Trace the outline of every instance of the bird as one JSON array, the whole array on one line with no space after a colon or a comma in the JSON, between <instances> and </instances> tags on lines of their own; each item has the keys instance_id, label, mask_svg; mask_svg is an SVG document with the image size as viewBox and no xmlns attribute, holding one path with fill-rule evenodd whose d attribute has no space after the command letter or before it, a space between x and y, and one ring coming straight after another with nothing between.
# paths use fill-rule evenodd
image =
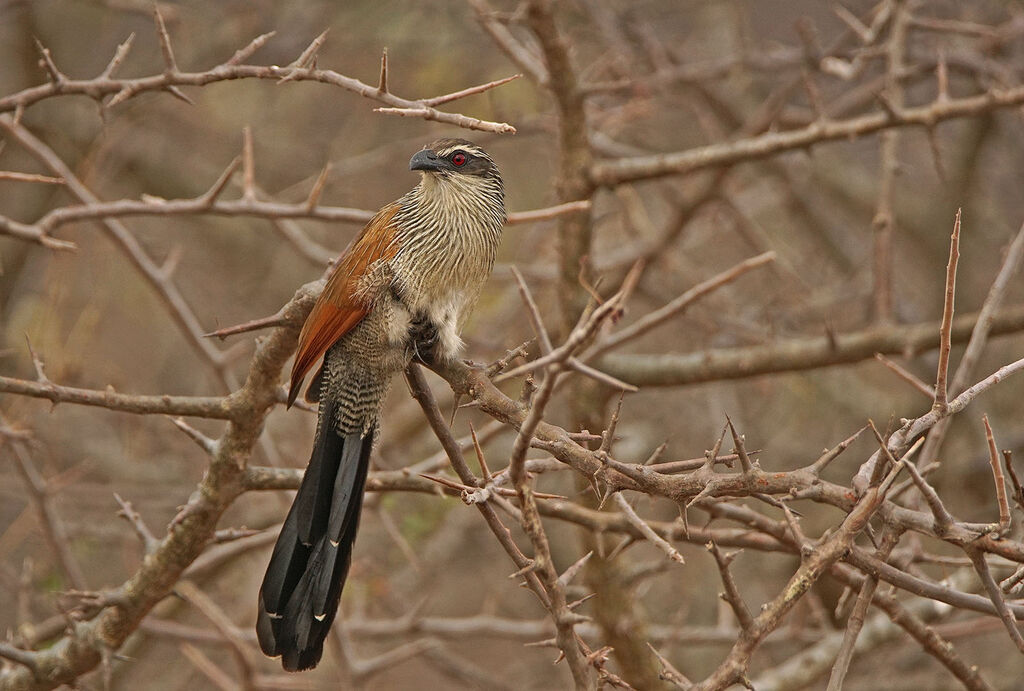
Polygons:
<instances>
[{"instance_id":1,"label":"bird","mask_svg":"<svg viewBox=\"0 0 1024 691\"><path fill-rule=\"evenodd\" d=\"M259 593L256 632L263 653L280 658L285 671L299 671L316 667L335 616L352 557L371 452L378 432L381 409L393 375L404 370L414 359L430 364L456 359L462 351L461 329L492 269L506 216L503 180L495 162L482 148L465 139L447 138L436 140L413 155L408 166L421 177L413 189L375 214L338 261L300 331L287 400L290 408L313 366L323 358L306 391L305 400L319 404L317 426L310 459L271 556Z\"/></svg>"}]
</instances>

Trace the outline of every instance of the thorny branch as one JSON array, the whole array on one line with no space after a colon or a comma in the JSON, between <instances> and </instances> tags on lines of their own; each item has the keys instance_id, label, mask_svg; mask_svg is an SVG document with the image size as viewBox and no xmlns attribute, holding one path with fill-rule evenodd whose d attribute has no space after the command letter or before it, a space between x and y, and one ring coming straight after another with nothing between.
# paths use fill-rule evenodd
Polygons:
<instances>
[{"instance_id":1,"label":"thorny branch","mask_svg":"<svg viewBox=\"0 0 1024 691\"><path fill-rule=\"evenodd\" d=\"M936 457L952 418L1024 366L1020 358L976 380L990 337L1024 331L1024 307L1004 304L1024 249L1024 226L1015 237L980 312L953 315L954 297L969 305L956 278L961 216L957 213L941 323L904 307L901 243L924 221L905 213L901 156L915 144L905 128L922 127L943 184L964 173L945 145L945 120L985 118L1024 103L1016 67L1003 65L1001 49L1024 33L1019 17L991 25L925 16L919 3L884 0L861 17L838 5L845 32L824 48L811 24L799 24L800 46L744 47L740 56L693 62L639 17L620 22L599 2L584 8L604 47L591 65L572 44L578 37L557 3L534 0L507 14L480 0L468 0L482 31L551 100L553 117L524 120L523 131L557 132L556 205L510 215L509 224L557 220L560 251L554 288L550 269L521 259L517 279L537 344L513 347L500 332L490 345L507 354L490 369L459 361L435 366L463 407L492 419L488 428L459 438L418 366L406 372L410 390L444 451L397 470L383 449L367 482L368 492L459 498L477 511L548 618L428 616L420 603L398 617L373 619L358 602L337 651L357 684L415 657L453 679L501 689L512 685L442 647L442 641L490 636L558 650L577 688L644 686L610 660L609 629L585 617L585 602L623 592L574 584L597 561L610 562L628 588L692 569L691 545L712 551L731 611L716 628L668 622L657 612L636 642L665 682L681 688L793 688L831 674L830 690L859 672L857 660L904 631L966 689L993 688L956 639L994 624L1008 650L1024 652L1024 605L1017 597L1024 574L1018 515L1024 500L1010 448L999 452L992 426L1003 440L1013 433L990 409L982 418L994 492L982 524L961 519ZM76 80L64 71L61 53L36 43L44 83L0 98L0 129L45 172L0 171L0 184L52 186L75 202L41 211L31 223L0 214L0 234L59 250L77 246L53 234L76 222L95 221L156 293L164 310L217 380L220 396L148 395L92 387L66 372L49 380L34 350L35 380L0 375L6 417L0 420L0 456L13 458L60 571L74 590L60 598L67 611L19 628L0 648L0 689L43 689L76 682L98 666L106 676L128 636L137 631L169 639L209 682L224 688L283 688L292 681L260 673L253 634L202 589L201 579L274 540L276 530L216 529L219 517L245 492L296 489L302 470L251 464L258 445L273 466L279 453L262 429L265 418L283 399L280 375L322 282L305 285L275 315L207 333L174 276L176 259L160 266L120 218L217 216L267 218L313 261L330 254L291 220L363 224L372 212L320 203L334 164L307 179L299 202L271 201L255 184L252 131L246 129L242 153L194 197L102 200L86 170L66 163L32 119L40 102L58 96L86 96L106 112L145 92L165 92L189 103L191 88L239 79L319 82L381 103L377 111L496 134L514 132L510 125L439 110L438 106L501 86L515 75L426 99L396 97L396 52L384 52L375 86L321 67L322 34L285 67L248 64L273 35L265 33L210 70L183 71L173 46L173 24L158 7L153 12L162 70L144 78L116 77L133 45L125 40L97 78ZM848 484L836 480L859 432L824 453L780 463L775 434L748 453L741 434L756 428L728 403L736 454L720 454L721 439L703 459L659 460L669 442L640 449L619 416L651 405L622 399L606 429L594 429L609 389L669 387L831 367L874 357L933 400L933 409L874 432L879 445ZM73 547L77 526L56 499L71 481L40 467L48 435L15 422L31 398L139 415L166 415L204 451L205 472L195 492L165 532L154 534L134 505L115 497L142 544L146 557L118 587L89 592ZM766 187L780 185L799 225L820 244L829 226L802 200L785 152L821 150L821 143L879 135L878 186L862 211L875 216L874 286L857 293L877 319L865 327L852 320L735 347L715 340L706 350L683 353L673 334L724 324L743 335L766 309L748 284L769 271L741 275L772 262L772 276L812 286L813 275L792 269L809 263L751 220L748 167ZM659 111L679 93L709 144L660 140L653 154L622 125ZM705 215L725 211L741 244L718 274L677 250ZM794 557L784 584L754 608L748 569L723 548ZM845 622L834 629L808 623L807 613L822 608L811 586L832 578L855 599ZM726 77L765 80L776 72L785 78L741 118L727 117L735 98L722 96ZM694 683L679 644L729 647L708 678ZM243 384L232 367L242 348L219 350L211 340L263 329ZM752 662L763 645L795 643L806 650L748 680ZM562 523L595 537L594 553L568 555L552 529ZM164 603L174 591L205 615L201 627L172 621ZM920 33L958 37L957 49L922 55ZM26 563L19 581L19 617L31 615L32 568ZM797 502L831 507L828 527L794 514ZM599 495L592 506L558 482L571 473ZM604 233L621 222L631 234L623 250L606 250ZM388 643L381 654L359 659L348 637ZM563 416L586 396L597 414L586 426ZM979 245L967 199L964 203L964 255ZM601 267L624 288L607 299L593 267ZM228 646L235 664L224 669L206 646ZM628 213L608 212L607 188L617 188ZM922 105L906 104L933 78L935 97ZM820 93L837 82L850 82L833 102ZM509 395L506 382L526 377L521 397ZM716 168L694 187L681 176ZM925 364L937 373L933 387L918 377ZM621 352L640 338L653 353ZM730 295L699 315L692 305ZM652 498L633 508L624 490ZM549 317L551 301L562 303L562 321ZM915 362L916 356L938 349L938 361ZM623 616L640 617L630 594ZM224 198L233 181L242 190L239 199ZM635 557L646 541L654 560ZM479 476L463 456L477 453ZM829 251L848 253L845 237ZM954 371L957 344L967 348Z\"/></svg>"},{"instance_id":2,"label":"thorny branch","mask_svg":"<svg viewBox=\"0 0 1024 691\"><path fill-rule=\"evenodd\" d=\"M0 112L20 112L44 99L62 95L84 95L99 101L107 109L142 93L150 91L168 91L186 99L180 91L182 86L205 86L212 83L241 79L263 79L277 82L313 81L329 84L422 118L460 127L498 133L515 133L515 128L505 123L490 122L463 115L436 110L430 103L440 104L502 84L504 80L464 90L460 94L442 97L440 103L435 99L411 100L399 97L390 92L333 71L314 68L325 35L316 38L292 64L284 67L241 64L253 53L252 46L265 44L271 35L260 36L231 59L210 69L198 72L181 71L174 59L168 34L159 9L155 8L155 16L166 65L162 74L131 79L112 77L109 69L94 79L77 80L51 75L50 81L0 98ZM116 59L127 50L119 48Z\"/></svg>"}]
</instances>

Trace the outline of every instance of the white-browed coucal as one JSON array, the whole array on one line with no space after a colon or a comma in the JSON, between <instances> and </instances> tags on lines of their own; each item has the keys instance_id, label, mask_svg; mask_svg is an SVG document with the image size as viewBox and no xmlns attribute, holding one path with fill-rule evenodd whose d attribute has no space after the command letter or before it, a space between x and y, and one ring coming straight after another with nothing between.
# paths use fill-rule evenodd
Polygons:
<instances>
[{"instance_id":1,"label":"white-browed coucal","mask_svg":"<svg viewBox=\"0 0 1024 691\"><path fill-rule=\"evenodd\" d=\"M284 669L294 671L315 667L322 654L323 644L335 616L352 555L371 450L378 427L378 416L392 377L406 367L414 356L428 362L456 358L461 348L460 330L492 268L505 218L503 183L496 165L482 149L463 139L440 139L412 156L409 169L422 173L420 183L404 196L378 211L339 262L303 326L291 375L289 406L295 399L306 375L322 356L323 362L306 391L306 400L319 402L318 424L310 461L274 549L259 594L257 633L261 648L268 656L281 656Z\"/></svg>"}]
</instances>

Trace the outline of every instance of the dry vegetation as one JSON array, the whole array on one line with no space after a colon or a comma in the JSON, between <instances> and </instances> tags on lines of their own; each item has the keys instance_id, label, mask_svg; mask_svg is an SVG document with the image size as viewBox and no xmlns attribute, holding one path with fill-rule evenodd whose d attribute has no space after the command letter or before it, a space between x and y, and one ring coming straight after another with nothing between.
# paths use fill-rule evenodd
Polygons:
<instances>
[{"instance_id":1,"label":"dry vegetation","mask_svg":"<svg viewBox=\"0 0 1024 691\"><path fill-rule=\"evenodd\" d=\"M1024 294L1022 283L1024 6L1020 2L892 0L842 2L621 0L416 2L172 3L0 1L0 434L0 688L434 688L843 689L1018 688L1024 673L1024 491L1021 487ZM314 415L284 408L283 372L328 265L375 209L415 184L405 162L424 142L460 133L485 146L503 168L512 214L499 261L466 334L468 362L432 374L413 366L388 403L351 575L329 651L316 672L287 676L259 654L252 629L259 578L310 447Z\"/></svg>"}]
</instances>

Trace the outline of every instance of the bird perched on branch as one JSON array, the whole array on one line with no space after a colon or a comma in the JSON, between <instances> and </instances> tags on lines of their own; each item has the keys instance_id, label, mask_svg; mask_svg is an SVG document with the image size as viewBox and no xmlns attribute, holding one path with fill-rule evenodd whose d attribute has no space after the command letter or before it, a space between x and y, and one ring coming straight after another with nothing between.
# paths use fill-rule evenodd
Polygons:
<instances>
[{"instance_id":1,"label":"bird perched on branch","mask_svg":"<svg viewBox=\"0 0 1024 691\"><path fill-rule=\"evenodd\" d=\"M281 656L284 669L294 671L313 668L321 657L323 644L335 616L351 560L369 462L381 407L393 375L406 367L414 357L427 362L456 358L461 348L460 330L492 268L506 215L502 180L495 162L479 147L463 139L440 139L413 155L409 169L422 173L420 183L403 197L379 210L341 258L301 330L287 402L292 405L309 370L324 356L306 392L306 400L319 403L318 425L310 461L274 549L260 590L257 631L261 648L268 656Z\"/></svg>"}]
</instances>

